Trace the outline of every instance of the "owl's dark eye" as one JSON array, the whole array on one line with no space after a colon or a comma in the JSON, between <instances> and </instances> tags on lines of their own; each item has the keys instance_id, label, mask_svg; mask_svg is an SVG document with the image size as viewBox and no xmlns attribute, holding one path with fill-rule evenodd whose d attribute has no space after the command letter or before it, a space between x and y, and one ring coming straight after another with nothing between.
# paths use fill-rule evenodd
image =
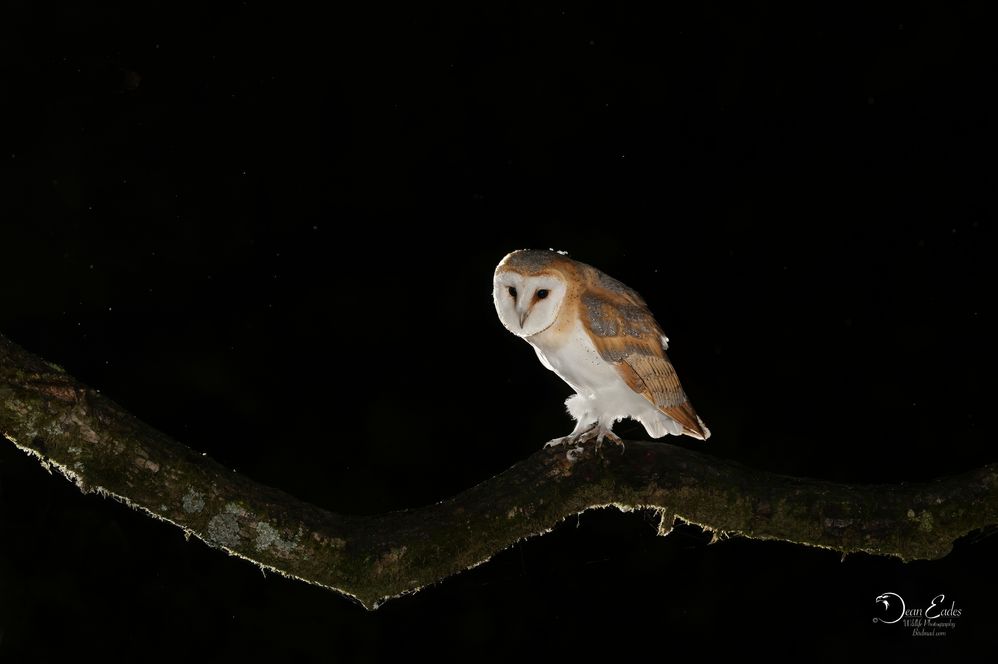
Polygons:
<instances>
[{"instance_id":1,"label":"owl's dark eye","mask_svg":"<svg viewBox=\"0 0 998 664\"><path fill-rule=\"evenodd\" d=\"M508 291L511 296L515 299L517 296L517 291L515 287L508 287Z\"/></svg>"},{"instance_id":2,"label":"owl's dark eye","mask_svg":"<svg viewBox=\"0 0 998 664\"><path fill-rule=\"evenodd\" d=\"M544 299L548 296L549 292L547 289L539 289L536 294L538 299Z\"/></svg>"}]
</instances>

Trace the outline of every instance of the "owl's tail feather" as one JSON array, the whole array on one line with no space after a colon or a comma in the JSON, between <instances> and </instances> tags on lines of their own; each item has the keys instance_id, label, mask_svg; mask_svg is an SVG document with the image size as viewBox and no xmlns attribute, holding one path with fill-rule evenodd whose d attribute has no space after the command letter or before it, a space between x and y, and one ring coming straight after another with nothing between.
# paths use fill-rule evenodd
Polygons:
<instances>
[{"instance_id":1,"label":"owl's tail feather","mask_svg":"<svg viewBox=\"0 0 998 664\"><path fill-rule=\"evenodd\" d=\"M694 410L690 402L687 401L677 406L669 407L662 407L662 411L678 422L682 427L684 434L700 440L706 440L711 436L710 431Z\"/></svg>"},{"instance_id":2,"label":"owl's tail feather","mask_svg":"<svg viewBox=\"0 0 998 664\"><path fill-rule=\"evenodd\" d=\"M683 431L689 435L702 440L706 440L710 437L711 433L709 429L699 416L697 415L698 431Z\"/></svg>"}]
</instances>

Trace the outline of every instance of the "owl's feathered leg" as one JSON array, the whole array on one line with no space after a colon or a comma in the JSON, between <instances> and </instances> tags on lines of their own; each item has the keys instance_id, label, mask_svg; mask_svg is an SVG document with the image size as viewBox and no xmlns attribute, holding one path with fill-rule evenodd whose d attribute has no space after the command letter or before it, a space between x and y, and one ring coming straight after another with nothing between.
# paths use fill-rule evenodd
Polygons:
<instances>
[{"instance_id":1,"label":"owl's feathered leg","mask_svg":"<svg viewBox=\"0 0 998 664\"><path fill-rule=\"evenodd\" d=\"M576 421L576 425L573 431L569 435L553 439L544 445L550 447L561 445L573 445L590 431L597 427L597 418L591 411L589 401L584 396L577 394L568 398L565 403L569 413Z\"/></svg>"},{"instance_id":2,"label":"owl's feathered leg","mask_svg":"<svg viewBox=\"0 0 998 664\"><path fill-rule=\"evenodd\" d=\"M578 394L566 399L566 407L571 416L576 420L576 426L572 433L567 436L554 439L546 443L545 447L564 445L571 447L595 441L597 451L606 439L624 449L624 442L611 430L616 418L597 414L594 408L594 400Z\"/></svg>"},{"instance_id":3,"label":"owl's feathered leg","mask_svg":"<svg viewBox=\"0 0 998 664\"><path fill-rule=\"evenodd\" d=\"M598 424L595 420L585 423L580 420L571 434L561 437L553 439L546 443L544 447L552 447L562 445L573 445L580 441L591 431L595 430Z\"/></svg>"}]
</instances>

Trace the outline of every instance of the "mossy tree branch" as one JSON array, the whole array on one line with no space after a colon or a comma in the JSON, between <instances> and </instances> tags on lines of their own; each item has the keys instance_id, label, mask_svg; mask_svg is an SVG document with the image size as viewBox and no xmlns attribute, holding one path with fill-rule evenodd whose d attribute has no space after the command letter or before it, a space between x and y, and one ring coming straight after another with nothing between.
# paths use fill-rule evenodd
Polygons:
<instances>
[{"instance_id":1,"label":"mossy tree branch","mask_svg":"<svg viewBox=\"0 0 998 664\"><path fill-rule=\"evenodd\" d=\"M625 509L653 509L661 515L659 534L668 533L676 517L724 533L830 548L845 553L862 551L910 560L945 557L955 540L973 530L998 523L998 464L924 484L853 486L772 474L665 443L630 442L624 455L611 446L601 454L590 448L571 461L563 448L541 450L503 473L439 504L370 517L336 515L238 475L138 420L109 399L0 335L0 434L76 483L83 490L109 495L179 527L210 544L283 574L347 594L372 609L388 598L414 591L480 563L519 540L546 532L566 517L591 508L612 505Z\"/></svg>"}]
</instances>

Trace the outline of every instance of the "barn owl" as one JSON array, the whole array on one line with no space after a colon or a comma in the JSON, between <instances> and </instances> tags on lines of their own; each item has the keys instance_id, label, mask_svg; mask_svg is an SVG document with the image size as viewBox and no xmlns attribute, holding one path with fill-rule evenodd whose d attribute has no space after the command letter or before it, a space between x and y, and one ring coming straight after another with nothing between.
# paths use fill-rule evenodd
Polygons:
<instances>
[{"instance_id":1,"label":"barn owl","mask_svg":"<svg viewBox=\"0 0 998 664\"><path fill-rule=\"evenodd\" d=\"M522 250L510 253L498 264L494 276L493 301L502 324L511 332L531 344L543 366L557 374L577 393L565 401L569 413L576 421L576 428L567 436L551 440L547 446L609 440L622 445L621 439L611 431L614 423L626 417L640 421L652 438L685 434L705 441L711 433L694 411L666 354L668 340L639 294L595 268L554 251Z\"/></svg>"}]
</instances>

